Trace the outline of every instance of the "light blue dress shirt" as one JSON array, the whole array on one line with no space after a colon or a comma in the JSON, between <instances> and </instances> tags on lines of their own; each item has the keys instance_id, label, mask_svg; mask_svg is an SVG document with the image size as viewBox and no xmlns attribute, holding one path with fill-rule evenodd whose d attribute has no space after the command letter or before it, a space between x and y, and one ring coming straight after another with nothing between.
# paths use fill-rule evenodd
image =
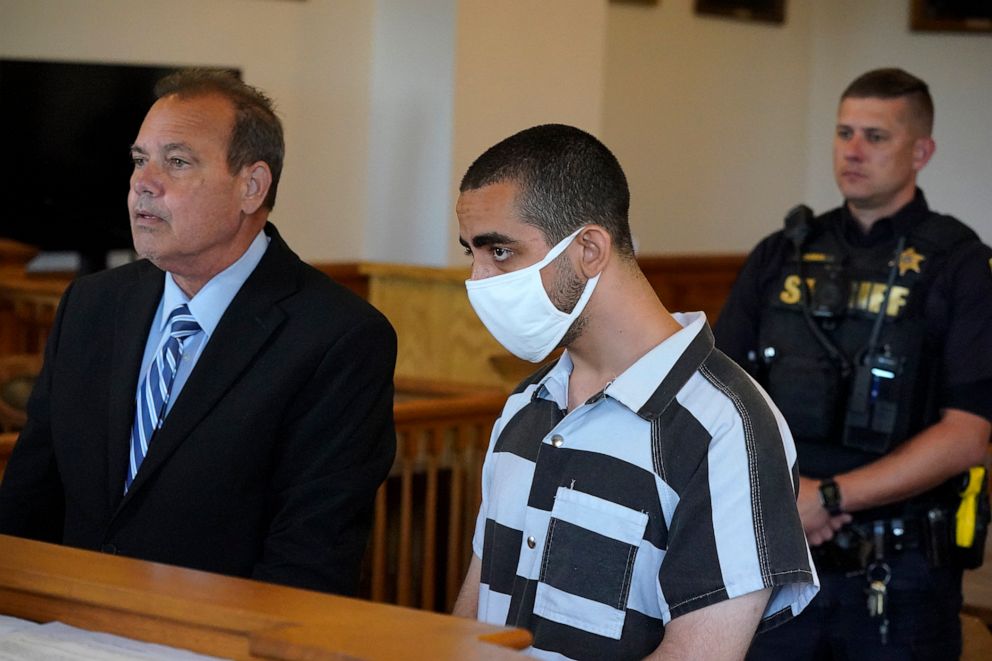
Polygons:
<instances>
[{"instance_id":1,"label":"light blue dress shirt","mask_svg":"<svg viewBox=\"0 0 992 661\"><path fill-rule=\"evenodd\" d=\"M165 272L165 287L148 334L138 384L139 389L154 358L161 350L168 336L166 326L169 314L179 305L186 303L203 331L192 336L185 342L181 361L176 374L166 408L166 414L170 411L222 316L239 290L257 266L268 247L269 239L262 229L239 260L209 280L192 299L188 298L175 282L171 273Z\"/></svg>"}]
</instances>

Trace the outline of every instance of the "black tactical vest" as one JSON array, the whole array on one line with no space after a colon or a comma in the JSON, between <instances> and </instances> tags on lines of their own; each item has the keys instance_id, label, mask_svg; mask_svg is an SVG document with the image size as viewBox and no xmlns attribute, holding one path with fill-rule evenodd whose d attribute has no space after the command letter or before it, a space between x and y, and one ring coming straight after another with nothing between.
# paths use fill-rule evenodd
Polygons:
<instances>
[{"instance_id":1,"label":"black tactical vest","mask_svg":"<svg viewBox=\"0 0 992 661\"><path fill-rule=\"evenodd\" d=\"M872 461L937 420L936 388L940 363L940 338L929 336L924 314L929 290L951 247L965 240L978 240L974 232L952 217L932 213L907 235L897 256L898 237L870 248L852 246L843 239L839 209L815 219L801 250L801 267L795 255L786 260L769 291L770 298L759 327L758 376L788 422L799 446L815 446L801 455L810 474L831 475ZM874 351L869 356L867 345L880 314L881 322ZM800 270L808 286L804 314ZM817 466L818 457L830 457L829 465ZM886 285L893 276L891 291Z\"/></svg>"}]
</instances>

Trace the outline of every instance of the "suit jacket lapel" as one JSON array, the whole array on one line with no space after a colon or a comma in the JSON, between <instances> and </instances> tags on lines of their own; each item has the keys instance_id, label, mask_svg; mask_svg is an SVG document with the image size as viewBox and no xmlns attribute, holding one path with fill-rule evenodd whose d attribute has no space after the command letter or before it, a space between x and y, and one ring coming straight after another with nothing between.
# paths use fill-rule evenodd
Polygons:
<instances>
[{"instance_id":1,"label":"suit jacket lapel","mask_svg":"<svg viewBox=\"0 0 992 661\"><path fill-rule=\"evenodd\" d=\"M296 277L298 260L270 224L267 229L271 242L263 258L227 308L161 428L155 435L140 469L121 505L126 504L130 499L186 439L201 420L210 413L252 361L285 319L285 314L276 304L297 290Z\"/></svg>"},{"instance_id":2,"label":"suit jacket lapel","mask_svg":"<svg viewBox=\"0 0 992 661\"><path fill-rule=\"evenodd\" d=\"M115 314L115 325L112 363L110 367L110 387L107 431L108 495L111 511L116 508L123 496L132 425L135 411L134 401L140 375L141 364L150 326L153 320L164 286L164 273L149 263L134 281L126 285L119 294Z\"/></svg>"}]
</instances>

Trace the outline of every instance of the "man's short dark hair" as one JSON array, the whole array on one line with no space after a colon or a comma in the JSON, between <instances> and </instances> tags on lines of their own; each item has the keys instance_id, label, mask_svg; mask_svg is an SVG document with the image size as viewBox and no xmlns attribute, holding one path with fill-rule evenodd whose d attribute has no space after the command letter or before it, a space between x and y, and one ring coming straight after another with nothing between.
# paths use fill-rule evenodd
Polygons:
<instances>
[{"instance_id":1,"label":"man's short dark hair","mask_svg":"<svg viewBox=\"0 0 992 661\"><path fill-rule=\"evenodd\" d=\"M554 245L584 225L594 222L608 231L619 255L632 258L634 254L628 221L629 195L628 185L620 164L610 150L592 135L571 126L550 124L532 127L510 136L487 150L469 167L461 182L460 191L464 192L503 182L513 182L518 188L516 204L522 220L538 228L549 245Z\"/></svg>"},{"instance_id":2,"label":"man's short dark hair","mask_svg":"<svg viewBox=\"0 0 992 661\"><path fill-rule=\"evenodd\" d=\"M275 113L272 100L260 90L245 83L229 71L205 69L184 69L169 75L159 81L154 90L156 98L160 99L167 96L192 97L213 94L217 94L229 100L234 106L236 115L228 148L227 160L231 173L236 173L246 166L259 161L267 162L272 174L272 181L263 206L269 210L273 208L284 159L285 149L282 125Z\"/></svg>"},{"instance_id":3,"label":"man's short dark hair","mask_svg":"<svg viewBox=\"0 0 992 661\"><path fill-rule=\"evenodd\" d=\"M853 81L842 94L841 100L849 98L878 98L883 99L906 98L912 119L927 137L931 134L934 120L934 106L927 84L922 80L899 68L882 68L867 72Z\"/></svg>"}]
</instances>

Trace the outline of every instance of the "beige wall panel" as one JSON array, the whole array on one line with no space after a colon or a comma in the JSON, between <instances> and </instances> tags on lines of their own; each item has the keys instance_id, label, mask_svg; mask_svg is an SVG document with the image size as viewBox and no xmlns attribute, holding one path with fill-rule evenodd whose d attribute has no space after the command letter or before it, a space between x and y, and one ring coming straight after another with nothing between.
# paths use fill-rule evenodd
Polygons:
<instances>
[{"instance_id":1,"label":"beige wall panel","mask_svg":"<svg viewBox=\"0 0 992 661\"><path fill-rule=\"evenodd\" d=\"M507 352L494 340L479 320L467 299L463 281L468 277L467 269L439 269L393 265L362 265L362 270L370 276L369 296L371 303L385 314L396 330L398 337L398 354L396 372L397 378L435 379L490 386L506 386L505 382L489 360L493 356L508 356Z\"/></svg>"}]
</instances>

